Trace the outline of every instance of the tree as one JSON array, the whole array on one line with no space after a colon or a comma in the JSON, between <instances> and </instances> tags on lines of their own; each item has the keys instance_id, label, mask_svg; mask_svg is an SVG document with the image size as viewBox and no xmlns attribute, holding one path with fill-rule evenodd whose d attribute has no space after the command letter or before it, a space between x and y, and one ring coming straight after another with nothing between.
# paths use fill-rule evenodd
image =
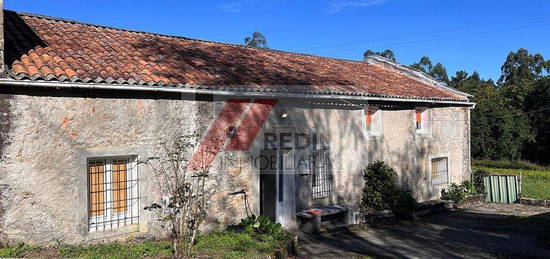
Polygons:
<instances>
[{"instance_id":1,"label":"tree","mask_svg":"<svg viewBox=\"0 0 550 259\"><path fill-rule=\"evenodd\" d=\"M520 85L526 81L531 81L539 79L550 72L550 61L546 61L541 54L531 54L525 49L521 48L514 52L510 52L507 57L505 63L502 65L501 70L502 74L498 82L501 85L508 85L513 84Z\"/></svg>"},{"instance_id":2,"label":"tree","mask_svg":"<svg viewBox=\"0 0 550 259\"><path fill-rule=\"evenodd\" d=\"M414 68L423 72L427 74L433 69L433 66L431 61L429 57L425 56L423 56L418 63L413 63L410 67Z\"/></svg>"},{"instance_id":3,"label":"tree","mask_svg":"<svg viewBox=\"0 0 550 259\"><path fill-rule=\"evenodd\" d=\"M256 31L255 31L252 36L253 37L246 37L244 40L244 44L247 46L257 48L268 48L267 41L266 37L260 32Z\"/></svg>"},{"instance_id":4,"label":"tree","mask_svg":"<svg viewBox=\"0 0 550 259\"><path fill-rule=\"evenodd\" d=\"M420 60L420 61L409 66L412 67L410 68L416 69L425 73L440 81L447 83L449 83L449 80L447 72L443 65L441 63L437 63L434 67L429 57L425 56L423 56Z\"/></svg>"},{"instance_id":5,"label":"tree","mask_svg":"<svg viewBox=\"0 0 550 259\"><path fill-rule=\"evenodd\" d=\"M433 68L428 74L438 80L444 82L448 83L449 81L448 75L446 70L441 63L437 63Z\"/></svg>"},{"instance_id":6,"label":"tree","mask_svg":"<svg viewBox=\"0 0 550 259\"><path fill-rule=\"evenodd\" d=\"M524 153L529 160L542 164L550 164L550 138L550 77L545 77L538 80L533 86L532 90L528 95L526 99L525 111L529 116L534 135L533 141L527 144Z\"/></svg>"},{"instance_id":7,"label":"tree","mask_svg":"<svg viewBox=\"0 0 550 259\"><path fill-rule=\"evenodd\" d=\"M364 53L364 57L365 59L369 57L376 56L380 56L388 59L395 62L396 60L395 55L392 50L388 49L385 50L381 52L377 52L370 50L365 51Z\"/></svg>"},{"instance_id":8,"label":"tree","mask_svg":"<svg viewBox=\"0 0 550 259\"><path fill-rule=\"evenodd\" d=\"M194 148L198 134L192 134L174 138L160 143L162 152L156 157L150 157L144 161L139 162L148 166L156 179L157 187L160 190L163 200L156 203L151 204L143 209L155 212L164 229L168 230L173 243L173 248L176 258L189 257L192 255L192 249L196 241L199 229L206 217L206 211L208 207L210 198L215 193L215 188L208 188L207 181L209 174L208 169L197 171L187 169L190 159L190 153Z\"/></svg>"},{"instance_id":9,"label":"tree","mask_svg":"<svg viewBox=\"0 0 550 259\"><path fill-rule=\"evenodd\" d=\"M492 159L496 160L507 159L518 159L522 157L522 150L532 137L529 119L521 114L521 110L512 105L510 99L505 97L492 80L482 80L476 71L470 77L465 77L466 73L462 71L450 81L450 86L458 90L472 94L474 96L472 100L477 103L475 108L471 113L471 150L472 156L476 159Z\"/></svg>"},{"instance_id":10,"label":"tree","mask_svg":"<svg viewBox=\"0 0 550 259\"><path fill-rule=\"evenodd\" d=\"M468 78L468 74L466 71L460 70L455 73L455 77L454 75L449 82L449 86L450 86L458 90L465 92L469 92L469 91L465 89L464 81ZM473 72L476 74L477 74L477 72Z\"/></svg>"}]
</instances>

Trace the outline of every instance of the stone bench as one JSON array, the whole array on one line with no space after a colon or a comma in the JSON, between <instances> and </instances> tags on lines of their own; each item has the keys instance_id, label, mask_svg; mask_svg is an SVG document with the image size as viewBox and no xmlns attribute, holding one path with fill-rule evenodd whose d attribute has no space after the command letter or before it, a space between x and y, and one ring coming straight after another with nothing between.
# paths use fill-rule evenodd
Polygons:
<instances>
[{"instance_id":1,"label":"stone bench","mask_svg":"<svg viewBox=\"0 0 550 259\"><path fill-rule=\"evenodd\" d=\"M300 219L307 221L311 221L313 224L313 228L316 233L320 233L322 229L321 226L322 220L326 218L342 216L345 220L345 224L348 225L350 220L349 218L351 209L349 206L337 205L330 205L328 206L324 206L301 211L297 212L296 216Z\"/></svg>"}]
</instances>

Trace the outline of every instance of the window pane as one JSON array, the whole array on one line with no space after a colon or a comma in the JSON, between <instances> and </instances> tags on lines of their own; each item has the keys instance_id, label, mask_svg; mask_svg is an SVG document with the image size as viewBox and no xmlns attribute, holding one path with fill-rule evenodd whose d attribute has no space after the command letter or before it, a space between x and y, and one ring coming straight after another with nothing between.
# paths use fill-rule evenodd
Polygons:
<instances>
[{"instance_id":1,"label":"window pane","mask_svg":"<svg viewBox=\"0 0 550 259\"><path fill-rule=\"evenodd\" d=\"M416 112L416 119L415 117L416 124L416 128L417 130L421 130L422 128L422 110L420 109L416 109L415 114Z\"/></svg>"},{"instance_id":2,"label":"window pane","mask_svg":"<svg viewBox=\"0 0 550 259\"><path fill-rule=\"evenodd\" d=\"M121 212L125 212L127 209L127 161L123 160L114 160L113 163L112 168L113 174L112 172L113 194L113 208L115 213Z\"/></svg>"},{"instance_id":3,"label":"window pane","mask_svg":"<svg viewBox=\"0 0 550 259\"><path fill-rule=\"evenodd\" d=\"M94 161L89 163L89 188L90 192L89 199L89 208L91 216L97 216L104 215L105 211L105 185L104 181L105 177L104 165L103 161Z\"/></svg>"},{"instance_id":4,"label":"window pane","mask_svg":"<svg viewBox=\"0 0 550 259\"><path fill-rule=\"evenodd\" d=\"M373 113L371 109L367 109L366 112L366 129L368 132L372 131L372 121L373 117L372 115Z\"/></svg>"}]
</instances>

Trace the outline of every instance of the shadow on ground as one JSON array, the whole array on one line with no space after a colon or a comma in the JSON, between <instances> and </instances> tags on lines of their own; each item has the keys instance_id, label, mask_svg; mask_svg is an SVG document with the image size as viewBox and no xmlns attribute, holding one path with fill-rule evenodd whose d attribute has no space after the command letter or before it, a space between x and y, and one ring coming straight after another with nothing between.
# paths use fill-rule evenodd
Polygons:
<instances>
[{"instance_id":1,"label":"shadow on ground","mask_svg":"<svg viewBox=\"0 0 550 259\"><path fill-rule=\"evenodd\" d=\"M481 205L481 209L468 209L443 213L427 217L417 221L406 221L360 229L347 229L336 232L313 235L303 234L300 238L300 256L309 258L314 257L346 258L359 256L388 257L474 257L478 258L511 257L538 257L545 258L550 257L550 244L548 236L550 232L550 211L532 215L515 216L508 214L502 214L499 210L489 214L490 210L483 207L495 205ZM523 210L523 205L509 204L501 206L519 206L516 210Z\"/></svg>"}]
</instances>

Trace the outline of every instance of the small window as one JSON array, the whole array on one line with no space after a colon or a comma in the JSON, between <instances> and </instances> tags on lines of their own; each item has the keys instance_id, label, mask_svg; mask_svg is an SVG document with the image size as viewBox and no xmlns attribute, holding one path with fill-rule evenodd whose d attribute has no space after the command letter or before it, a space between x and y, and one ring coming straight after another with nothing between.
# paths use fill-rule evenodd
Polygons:
<instances>
[{"instance_id":1,"label":"small window","mask_svg":"<svg viewBox=\"0 0 550 259\"><path fill-rule=\"evenodd\" d=\"M449 184L448 158L446 157L441 157L437 158L433 158L431 161L431 182L433 187L440 187L445 186Z\"/></svg>"},{"instance_id":2,"label":"small window","mask_svg":"<svg viewBox=\"0 0 550 259\"><path fill-rule=\"evenodd\" d=\"M136 163L134 159L126 158L118 158L114 159L94 159L88 161L88 191L89 231L104 230L126 225L137 223L139 218L138 211L138 183Z\"/></svg>"},{"instance_id":3,"label":"small window","mask_svg":"<svg viewBox=\"0 0 550 259\"><path fill-rule=\"evenodd\" d=\"M317 199L329 197L332 190L332 176L331 171L332 165L330 161L329 150L319 150L314 153L312 161L311 169L312 191L312 195L314 199Z\"/></svg>"},{"instance_id":4,"label":"small window","mask_svg":"<svg viewBox=\"0 0 550 259\"><path fill-rule=\"evenodd\" d=\"M417 133L429 133L429 109L425 108L416 108L415 111L415 129Z\"/></svg>"},{"instance_id":5,"label":"small window","mask_svg":"<svg viewBox=\"0 0 550 259\"><path fill-rule=\"evenodd\" d=\"M380 135L382 130L381 123L381 111L379 110L377 106L371 106L366 109L365 108L366 126L366 130L367 134L371 136Z\"/></svg>"}]
</instances>

